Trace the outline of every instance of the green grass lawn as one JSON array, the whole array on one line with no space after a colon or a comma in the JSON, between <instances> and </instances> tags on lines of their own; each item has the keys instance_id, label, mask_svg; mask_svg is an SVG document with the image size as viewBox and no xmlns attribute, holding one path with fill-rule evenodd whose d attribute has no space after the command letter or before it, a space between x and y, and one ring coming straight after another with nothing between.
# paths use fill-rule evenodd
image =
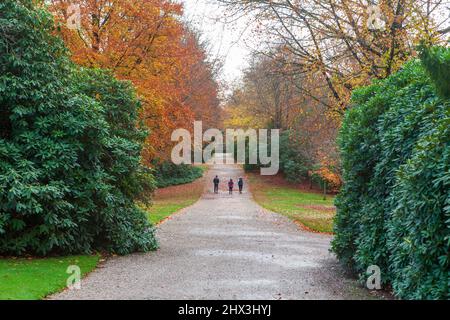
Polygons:
<instances>
[{"instance_id":1,"label":"green grass lawn","mask_svg":"<svg viewBox=\"0 0 450 320\"><path fill-rule=\"evenodd\" d=\"M295 184L283 183L278 179L274 180L254 174L250 174L249 177L251 189L254 196L255 201L268 210L282 214L310 229L318 232L331 233L333 230L333 219L335 215L335 208L333 204L334 196L327 196L325 200L323 194L301 190Z\"/></svg>"},{"instance_id":2,"label":"green grass lawn","mask_svg":"<svg viewBox=\"0 0 450 320\"><path fill-rule=\"evenodd\" d=\"M100 258L99 254L90 256L76 256L56 258L34 259L0 259L0 300L35 300L42 299L51 294L58 292L66 287L67 278L71 275L66 273L68 266L72 265L76 265L80 267L82 275L89 273L96 267Z\"/></svg>"},{"instance_id":3,"label":"green grass lawn","mask_svg":"<svg viewBox=\"0 0 450 320\"><path fill-rule=\"evenodd\" d=\"M149 219L153 224L157 224L178 211L186 207L190 206L196 202L198 198L192 198L190 199L183 199L168 201L161 201L155 202L153 206L149 210L148 208L149 214Z\"/></svg>"}]
</instances>

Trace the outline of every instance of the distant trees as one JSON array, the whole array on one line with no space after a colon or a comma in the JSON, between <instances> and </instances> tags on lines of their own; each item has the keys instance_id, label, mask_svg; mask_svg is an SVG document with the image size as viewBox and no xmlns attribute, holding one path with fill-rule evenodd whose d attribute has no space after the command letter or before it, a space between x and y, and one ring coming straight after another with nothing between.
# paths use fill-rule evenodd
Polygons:
<instances>
[{"instance_id":1,"label":"distant trees","mask_svg":"<svg viewBox=\"0 0 450 320\"><path fill-rule=\"evenodd\" d=\"M246 72L241 85L233 93L226 104L224 122L226 127L259 128L277 128L284 131L280 144L280 168L289 180L296 182L307 179L315 179L317 183L327 182L330 189L340 187L339 164L335 140L340 121L329 110L326 105L328 98L325 93L320 94L320 81L312 82L303 75L284 75L279 72L280 68L276 61L263 55L255 55L252 65ZM304 94L304 90L298 88L308 88L310 92L315 92L315 97Z\"/></svg>"}]
</instances>

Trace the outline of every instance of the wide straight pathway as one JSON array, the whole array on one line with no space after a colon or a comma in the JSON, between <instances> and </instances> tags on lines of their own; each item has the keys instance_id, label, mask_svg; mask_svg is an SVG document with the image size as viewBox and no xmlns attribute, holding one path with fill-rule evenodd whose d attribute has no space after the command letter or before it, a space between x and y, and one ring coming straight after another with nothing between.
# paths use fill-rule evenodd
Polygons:
<instances>
[{"instance_id":1,"label":"wide straight pathway","mask_svg":"<svg viewBox=\"0 0 450 320\"><path fill-rule=\"evenodd\" d=\"M242 196L236 193L230 196L226 190L226 181L230 178L236 179L244 174L240 167L232 165L214 165L208 175L208 184L216 174L223 179L219 196L212 193L212 185L208 185L202 199L194 205L175 215L169 220L158 227L157 233L160 243L160 249L155 252L110 258L99 268L82 280L82 290L66 291L51 297L51 299L365 299L370 297L367 291L357 285L354 279L347 278L335 259L329 252L331 237L302 231L292 222L283 216L265 211L252 200L251 195L247 190Z\"/></svg>"}]
</instances>

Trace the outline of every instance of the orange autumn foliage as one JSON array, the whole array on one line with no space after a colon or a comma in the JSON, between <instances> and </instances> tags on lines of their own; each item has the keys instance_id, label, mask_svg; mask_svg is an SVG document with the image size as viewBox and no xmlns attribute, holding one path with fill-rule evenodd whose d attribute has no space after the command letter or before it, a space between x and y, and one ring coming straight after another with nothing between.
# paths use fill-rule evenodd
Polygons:
<instances>
[{"instance_id":1,"label":"orange autumn foliage","mask_svg":"<svg viewBox=\"0 0 450 320\"><path fill-rule=\"evenodd\" d=\"M338 191L339 189L342 185L342 181L340 177L337 173L332 171L330 168L323 164L321 165L323 166L313 172L313 174L318 176L324 181L328 184L328 188L330 188L334 191Z\"/></svg>"},{"instance_id":2,"label":"orange autumn foliage","mask_svg":"<svg viewBox=\"0 0 450 320\"><path fill-rule=\"evenodd\" d=\"M320 159L318 164L318 168L309 173L314 176L320 177L320 179L327 183L328 188L334 191L338 191L342 185L343 182L340 174L339 161L338 157L333 157L333 153L329 153L322 151L318 151L317 158Z\"/></svg>"},{"instance_id":3,"label":"orange autumn foliage","mask_svg":"<svg viewBox=\"0 0 450 320\"><path fill-rule=\"evenodd\" d=\"M154 160L168 160L173 143L170 138L172 131L177 128L191 128L194 120L203 120L210 125L217 124L220 109L217 97L217 85L214 79L212 67L206 60L206 55L195 33L188 28L181 20L183 9L181 4L166 0L51 0L50 8L59 22L61 35L72 54L73 61L84 66L111 69L118 78L131 81L134 85L143 103L142 118L143 122L150 130L143 153L144 162L148 165ZM76 30L69 29L66 24L72 13L68 9L70 5L78 5L81 12L81 27Z\"/></svg>"}]
</instances>

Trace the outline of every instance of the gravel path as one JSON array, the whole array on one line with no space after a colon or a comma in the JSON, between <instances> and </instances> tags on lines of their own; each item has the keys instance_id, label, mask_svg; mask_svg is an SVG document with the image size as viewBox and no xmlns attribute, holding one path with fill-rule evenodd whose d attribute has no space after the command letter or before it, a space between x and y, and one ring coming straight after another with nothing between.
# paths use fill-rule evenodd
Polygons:
<instances>
[{"instance_id":1,"label":"gravel path","mask_svg":"<svg viewBox=\"0 0 450 320\"><path fill-rule=\"evenodd\" d=\"M331 237L302 231L293 223L283 216L265 211L252 200L250 193L228 195L226 190L221 190L219 195L214 195L209 188L199 202L177 214L158 228L158 237L162 248L155 252L110 258L82 281L82 289L71 291L67 290L49 298L54 299L366 299L372 297L366 290L357 286L355 280L347 278L329 251ZM244 174L238 166L216 165L209 172L208 182L216 174L222 177L223 188L225 188L225 180L231 177L236 179Z\"/></svg>"}]
</instances>

